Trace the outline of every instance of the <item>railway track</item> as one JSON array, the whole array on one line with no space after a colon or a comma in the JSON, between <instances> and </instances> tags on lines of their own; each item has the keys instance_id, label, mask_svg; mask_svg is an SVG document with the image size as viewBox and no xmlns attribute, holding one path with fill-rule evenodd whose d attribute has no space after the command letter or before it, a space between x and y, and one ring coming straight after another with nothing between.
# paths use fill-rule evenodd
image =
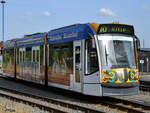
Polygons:
<instances>
[{"instance_id":1,"label":"railway track","mask_svg":"<svg viewBox=\"0 0 150 113\"><path fill-rule=\"evenodd\" d=\"M16 91L13 90L0 87L0 96L8 98L14 101L20 102L24 102L23 103L36 107L35 106L41 109L54 113L68 113L72 112L73 113L77 112L82 113L82 112L87 113L104 113L103 111L99 111L94 109L87 108L89 107L84 107L82 106L69 103L57 100L44 97L37 96Z\"/></svg>"},{"instance_id":2,"label":"railway track","mask_svg":"<svg viewBox=\"0 0 150 113\"><path fill-rule=\"evenodd\" d=\"M141 93L145 93L144 94L146 93L150 95L150 82L148 81L144 81L140 80L140 89Z\"/></svg>"},{"instance_id":3,"label":"railway track","mask_svg":"<svg viewBox=\"0 0 150 113\"><path fill-rule=\"evenodd\" d=\"M41 97L29 94L27 94L20 92L8 89L2 88L0 88L0 96L8 98L14 101L21 102L35 107L35 106L40 108L41 109L54 113L71 113L69 112L76 113L76 112L83 113L105 113L105 111L101 111L93 109L90 108L77 105L66 102L58 101L60 100L50 99L45 97ZM133 103L128 101L124 101L119 99L109 97L102 99L101 100L96 102L95 100L94 104L95 102L98 103L94 105L101 107L104 106L110 110L118 112L122 112L133 113L143 113L150 112L150 108L149 107L138 104ZM92 97L90 98L94 98L96 97ZM41 102L38 102L39 101ZM51 105L52 104L54 105Z\"/></svg>"},{"instance_id":4,"label":"railway track","mask_svg":"<svg viewBox=\"0 0 150 113\"><path fill-rule=\"evenodd\" d=\"M78 100L80 100L78 103L62 101L62 98L61 101L58 99L52 99L47 97L39 96L22 92L23 91L18 91L13 89L7 88L0 86L0 96L2 96L10 99L14 101L21 102L35 107L35 106L39 108L50 112L63 113L71 112L74 113L78 112L80 113L84 112L85 113L106 113L104 112L111 113L117 113L121 112L130 113L149 113L150 111L150 105L143 105L139 103L133 102L128 101L120 99L117 99L113 97L101 97L103 98L98 97L94 97L82 95L81 96L71 95L66 94L69 96ZM98 110L95 108L103 108L106 110ZM85 106L81 105L81 103L86 103ZM93 106L92 108L89 106Z\"/></svg>"},{"instance_id":5,"label":"railway track","mask_svg":"<svg viewBox=\"0 0 150 113\"><path fill-rule=\"evenodd\" d=\"M112 101L111 102L107 101L104 101L102 102L103 104L112 108L114 108L120 111L123 111L127 113L150 113L150 105L146 105L146 103L144 106L144 104L137 101L138 102L136 102L125 100L120 99L112 97L113 98L109 97L108 99Z\"/></svg>"}]
</instances>

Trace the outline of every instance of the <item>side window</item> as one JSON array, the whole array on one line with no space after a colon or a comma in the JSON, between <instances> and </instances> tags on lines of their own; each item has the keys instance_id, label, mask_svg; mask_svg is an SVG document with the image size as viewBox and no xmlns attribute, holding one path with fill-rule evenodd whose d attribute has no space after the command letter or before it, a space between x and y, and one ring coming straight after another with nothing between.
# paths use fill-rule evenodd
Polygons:
<instances>
[{"instance_id":1,"label":"side window","mask_svg":"<svg viewBox=\"0 0 150 113\"><path fill-rule=\"evenodd\" d=\"M15 63L19 64L19 50L18 47L16 51L17 53L17 62Z\"/></svg>"},{"instance_id":2,"label":"side window","mask_svg":"<svg viewBox=\"0 0 150 113\"><path fill-rule=\"evenodd\" d=\"M95 72L99 69L98 62L98 58L96 49L95 40L91 39L90 39L86 40L85 44L86 42L85 47L85 53L86 53L85 58L86 62L85 60L85 74L87 74L87 75Z\"/></svg>"},{"instance_id":3,"label":"side window","mask_svg":"<svg viewBox=\"0 0 150 113\"><path fill-rule=\"evenodd\" d=\"M40 47L40 57L41 61L40 59L40 65L44 65L44 46L42 44Z\"/></svg>"},{"instance_id":4,"label":"side window","mask_svg":"<svg viewBox=\"0 0 150 113\"><path fill-rule=\"evenodd\" d=\"M35 50L33 50L33 62L36 62L35 57Z\"/></svg>"},{"instance_id":5,"label":"side window","mask_svg":"<svg viewBox=\"0 0 150 113\"><path fill-rule=\"evenodd\" d=\"M68 75L69 73L73 73L73 43L71 42L67 43L63 43L63 44L58 43L60 44L49 45L49 73L57 73L61 74L60 73L64 75Z\"/></svg>"},{"instance_id":6,"label":"side window","mask_svg":"<svg viewBox=\"0 0 150 113\"><path fill-rule=\"evenodd\" d=\"M22 52L20 50L20 63L22 63Z\"/></svg>"},{"instance_id":7,"label":"side window","mask_svg":"<svg viewBox=\"0 0 150 113\"><path fill-rule=\"evenodd\" d=\"M32 60L32 48L31 47L27 47L26 50L26 60L27 62L31 62Z\"/></svg>"}]
</instances>

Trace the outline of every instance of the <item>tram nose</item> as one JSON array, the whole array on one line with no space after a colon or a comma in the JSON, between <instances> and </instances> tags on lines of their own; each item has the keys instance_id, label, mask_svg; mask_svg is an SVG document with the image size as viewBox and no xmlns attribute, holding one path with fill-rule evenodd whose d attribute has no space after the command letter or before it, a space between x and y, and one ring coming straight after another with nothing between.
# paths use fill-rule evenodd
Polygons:
<instances>
[{"instance_id":1,"label":"tram nose","mask_svg":"<svg viewBox=\"0 0 150 113\"><path fill-rule=\"evenodd\" d=\"M105 83L125 83L138 82L138 70L136 69L122 68L120 69L104 69L102 72L102 82Z\"/></svg>"}]
</instances>

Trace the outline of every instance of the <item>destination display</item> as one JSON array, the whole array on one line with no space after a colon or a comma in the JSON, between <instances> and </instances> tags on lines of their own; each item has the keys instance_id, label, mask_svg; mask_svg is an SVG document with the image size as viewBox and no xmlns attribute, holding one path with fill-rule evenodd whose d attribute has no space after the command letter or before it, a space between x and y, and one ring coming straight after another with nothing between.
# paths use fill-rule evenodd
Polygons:
<instances>
[{"instance_id":1,"label":"destination display","mask_svg":"<svg viewBox=\"0 0 150 113\"><path fill-rule=\"evenodd\" d=\"M133 26L126 25L114 24L100 24L97 34L111 33L121 33L125 34L134 35L134 30Z\"/></svg>"}]
</instances>

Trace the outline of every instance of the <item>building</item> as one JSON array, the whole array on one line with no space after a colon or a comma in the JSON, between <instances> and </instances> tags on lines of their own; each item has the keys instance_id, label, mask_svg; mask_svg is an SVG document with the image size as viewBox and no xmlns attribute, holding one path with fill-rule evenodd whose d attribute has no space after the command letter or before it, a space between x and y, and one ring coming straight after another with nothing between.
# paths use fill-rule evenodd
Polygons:
<instances>
[{"instance_id":1,"label":"building","mask_svg":"<svg viewBox=\"0 0 150 113\"><path fill-rule=\"evenodd\" d=\"M138 51L139 61L139 71L142 72L150 72L150 48L141 48L139 52Z\"/></svg>"}]
</instances>

